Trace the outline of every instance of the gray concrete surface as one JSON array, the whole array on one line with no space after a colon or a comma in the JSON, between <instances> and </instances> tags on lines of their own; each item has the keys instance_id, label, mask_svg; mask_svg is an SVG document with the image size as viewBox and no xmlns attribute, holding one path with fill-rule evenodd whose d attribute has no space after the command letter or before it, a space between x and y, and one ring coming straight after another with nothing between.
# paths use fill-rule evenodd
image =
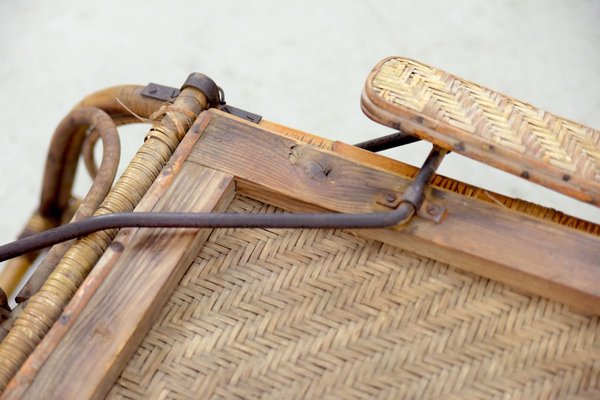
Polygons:
<instances>
[{"instance_id":1,"label":"gray concrete surface","mask_svg":"<svg viewBox=\"0 0 600 400\"><path fill-rule=\"evenodd\" d=\"M13 239L36 205L46 150L54 127L77 101L94 90L117 84L157 82L178 87L190 71L201 71L213 77L226 91L229 103L260 113L270 119L306 131L352 143L388 133L390 129L379 126L361 114L358 99L367 73L378 60L389 55L405 55L441 68L585 124L600 128L600 23L600 2L592 0L476 1L349 1L295 2L241 1L215 2L197 1L16 1L0 0L0 169L0 243ZM442 173L510 195L525 198L600 222L600 209L590 207L452 154L443 164ZM141 143L145 129L137 127L123 130L124 160L128 160ZM414 164L420 164L427 150L425 144L416 144L387 154ZM78 178L77 192L83 195L90 182L83 171Z\"/></svg>"}]
</instances>

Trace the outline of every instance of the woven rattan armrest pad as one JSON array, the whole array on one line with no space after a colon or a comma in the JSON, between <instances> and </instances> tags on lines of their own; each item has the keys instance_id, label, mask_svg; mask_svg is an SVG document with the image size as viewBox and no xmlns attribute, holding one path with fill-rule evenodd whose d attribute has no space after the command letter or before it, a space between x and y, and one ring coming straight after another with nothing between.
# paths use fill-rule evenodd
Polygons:
<instances>
[{"instance_id":1,"label":"woven rattan armrest pad","mask_svg":"<svg viewBox=\"0 0 600 400\"><path fill-rule=\"evenodd\" d=\"M371 72L365 85L361 104L364 112L375 121L432 142L442 147L456 152L553 189L580 200L600 206L600 132L554 115L517 100L410 59L398 57L390 57L380 62Z\"/></svg>"}]
</instances>

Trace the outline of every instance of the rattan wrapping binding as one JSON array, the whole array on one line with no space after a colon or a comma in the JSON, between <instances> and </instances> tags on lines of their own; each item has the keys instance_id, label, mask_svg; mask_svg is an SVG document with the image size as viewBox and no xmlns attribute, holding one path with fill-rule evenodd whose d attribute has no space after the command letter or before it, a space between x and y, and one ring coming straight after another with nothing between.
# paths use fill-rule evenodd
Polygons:
<instances>
[{"instance_id":1,"label":"rattan wrapping binding","mask_svg":"<svg viewBox=\"0 0 600 400\"><path fill-rule=\"evenodd\" d=\"M600 206L600 131L589 128L539 109L533 106L424 64L403 57L390 57L380 62L368 77L362 99L362 106L367 115L377 121L433 142L444 148L460 153L506 171L549 187L581 200Z\"/></svg>"},{"instance_id":2,"label":"rattan wrapping binding","mask_svg":"<svg viewBox=\"0 0 600 400\"><path fill-rule=\"evenodd\" d=\"M327 230L297 230L230 229L214 231L108 396L114 398L401 398L487 399L492 398L600 398L600 341L597 318L589 318L572 312L568 307L537 297L523 295L498 283L461 272L447 265L341 231ZM232 212L281 212L275 208L238 195L228 210Z\"/></svg>"},{"instance_id":3,"label":"rattan wrapping binding","mask_svg":"<svg viewBox=\"0 0 600 400\"><path fill-rule=\"evenodd\" d=\"M63 309L116 234L117 230L99 231L77 240L70 248L39 291L31 298L4 339L0 343L0 391L4 390L7 384L58 318ZM200 91L187 88L175 101L173 105L166 105L159 110L162 120L153 125L148 134L145 143L138 151L127 168L106 197L94 215L101 215L123 211L132 211L156 178L199 113L206 108L206 99Z\"/></svg>"}]
</instances>

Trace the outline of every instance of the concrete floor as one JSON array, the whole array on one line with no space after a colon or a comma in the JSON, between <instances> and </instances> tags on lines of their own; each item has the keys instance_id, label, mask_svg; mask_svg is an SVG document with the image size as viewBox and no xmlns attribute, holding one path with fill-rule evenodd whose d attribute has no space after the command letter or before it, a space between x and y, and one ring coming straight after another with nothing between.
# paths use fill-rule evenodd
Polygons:
<instances>
[{"instance_id":1,"label":"concrete floor","mask_svg":"<svg viewBox=\"0 0 600 400\"><path fill-rule=\"evenodd\" d=\"M111 1L97 2L62 0L46 2L0 0L0 113L2 120L0 139L0 243L13 239L37 204L46 150L55 125L81 97L98 89L117 84L157 82L178 87L192 70L202 72L214 78L226 91L228 102L295 128L351 143L392 132L364 117L359 108L359 97L367 74L377 61L388 55L404 55L438 67L592 127L600 128L600 23L600 2L592 0L476 1L361 1L295 2L239 1L217 2L187 1ZM536 201L600 223L600 210L580 203L452 154L443 164L441 173L507 194ZM141 143L146 128L135 127L123 130L123 159L128 161ZM416 144L387 154L418 165L427 151L425 144ZM84 194L90 182L83 172L78 178L77 193Z\"/></svg>"}]
</instances>

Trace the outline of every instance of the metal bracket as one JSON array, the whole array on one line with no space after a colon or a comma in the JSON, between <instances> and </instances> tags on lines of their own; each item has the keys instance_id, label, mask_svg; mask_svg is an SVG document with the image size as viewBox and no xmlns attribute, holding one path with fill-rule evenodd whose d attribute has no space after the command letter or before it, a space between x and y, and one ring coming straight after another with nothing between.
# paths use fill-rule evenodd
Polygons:
<instances>
[{"instance_id":1,"label":"metal bracket","mask_svg":"<svg viewBox=\"0 0 600 400\"><path fill-rule=\"evenodd\" d=\"M189 86L199 90L205 95L210 107L215 107L221 104L223 93L222 89L218 87L214 81L206 75L199 73L191 73L188 77L180 89L175 88L154 83L150 83L142 90L141 95L147 97L163 101L168 101L178 96L182 90Z\"/></svg>"},{"instance_id":2,"label":"metal bracket","mask_svg":"<svg viewBox=\"0 0 600 400\"><path fill-rule=\"evenodd\" d=\"M176 88L166 86L154 83L150 83L142 90L141 95L145 97L151 98L162 101L168 101L178 96L180 92L180 90Z\"/></svg>"},{"instance_id":3,"label":"metal bracket","mask_svg":"<svg viewBox=\"0 0 600 400\"><path fill-rule=\"evenodd\" d=\"M415 207L418 216L436 223L439 223L443 217L446 211L445 207L432 202L426 196L418 208L413 204L410 201L404 200L402 194L394 192L387 192L381 194L376 201L376 203L392 209L396 209L403 203L407 203Z\"/></svg>"},{"instance_id":4,"label":"metal bracket","mask_svg":"<svg viewBox=\"0 0 600 400\"><path fill-rule=\"evenodd\" d=\"M434 203L425 198L422 203L420 208L417 209L417 213L420 217L431 221L437 223L439 223L445 214L446 210L443 206Z\"/></svg>"},{"instance_id":5,"label":"metal bracket","mask_svg":"<svg viewBox=\"0 0 600 400\"><path fill-rule=\"evenodd\" d=\"M392 209L396 209L400 204L402 200L402 195L398 193L394 192L386 192L381 194L380 194L376 200L376 203Z\"/></svg>"},{"instance_id":6,"label":"metal bracket","mask_svg":"<svg viewBox=\"0 0 600 400\"><path fill-rule=\"evenodd\" d=\"M397 209L403 204L410 205L417 214L423 218L434 222L439 223L445 213L445 208L430 201L426 197L426 189L430 186L430 181L447 152L447 151L434 146L416 178L413 182L402 195L394 192L387 192L382 194L376 201L377 203L393 209ZM405 222L410 221L409 217Z\"/></svg>"},{"instance_id":7,"label":"metal bracket","mask_svg":"<svg viewBox=\"0 0 600 400\"><path fill-rule=\"evenodd\" d=\"M149 83L142 91L140 95L162 101L168 101L176 97L180 94L180 89L175 88L154 83ZM258 124L262 119L262 116L227 104L225 102L223 92L219 88L219 96L221 103L218 107L219 110L238 117L250 122Z\"/></svg>"},{"instance_id":8,"label":"metal bracket","mask_svg":"<svg viewBox=\"0 0 600 400\"><path fill-rule=\"evenodd\" d=\"M263 116L256 114L250 112L230 105L223 104L218 108L222 111L238 117L250 122L258 124L261 120Z\"/></svg>"}]
</instances>

